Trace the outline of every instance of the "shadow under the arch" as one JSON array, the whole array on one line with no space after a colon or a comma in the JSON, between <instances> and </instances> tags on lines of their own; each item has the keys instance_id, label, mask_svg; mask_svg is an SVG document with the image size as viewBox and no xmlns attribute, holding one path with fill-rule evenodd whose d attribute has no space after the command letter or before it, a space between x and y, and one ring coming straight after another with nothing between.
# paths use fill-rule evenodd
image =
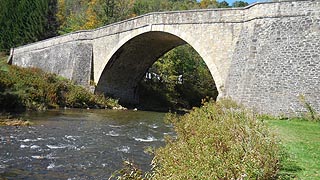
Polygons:
<instances>
[{"instance_id":1,"label":"shadow under the arch","mask_svg":"<svg viewBox=\"0 0 320 180\"><path fill-rule=\"evenodd\" d=\"M182 45L170 51L156 61L148 70L139 84L139 109L158 111L169 112L167 111L184 112L189 110L193 107L198 107L202 105L203 101L213 100L217 100L218 92L215 83L208 68L198 53L189 45Z\"/></svg>"}]
</instances>

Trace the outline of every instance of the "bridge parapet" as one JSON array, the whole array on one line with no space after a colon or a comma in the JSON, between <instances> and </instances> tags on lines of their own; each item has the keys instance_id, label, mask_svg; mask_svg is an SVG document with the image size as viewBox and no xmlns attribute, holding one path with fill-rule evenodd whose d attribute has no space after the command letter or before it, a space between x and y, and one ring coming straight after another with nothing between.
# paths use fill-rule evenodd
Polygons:
<instances>
[{"instance_id":1,"label":"bridge parapet","mask_svg":"<svg viewBox=\"0 0 320 180\"><path fill-rule=\"evenodd\" d=\"M47 47L54 46L65 43L76 41L86 41L107 36L129 31L136 29L154 25L195 24L230 23L241 23L257 19L283 17L290 17L312 15L318 15L320 14L319 10L320 2L313 0L302 0L291 2L292 1L276 2L255 3L246 7L239 8L217 9L204 9L180 11L160 12L156 12L150 13L115 23L96 29L79 31L41 41L15 48L14 52L19 53L46 48Z\"/></svg>"},{"instance_id":2,"label":"bridge parapet","mask_svg":"<svg viewBox=\"0 0 320 180\"><path fill-rule=\"evenodd\" d=\"M78 41L88 41L92 40L92 31L90 30L86 31L79 31L63 35L55 37L37 42L14 48L14 53L16 54L33 51L39 50L67 43Z\"/></svg>"},{"instance_id":3,"label":"bridge parapet","mask_svg":"<svg viewBox=\"0 0 320 180\"><path fill-rule=\"evenodd\" d=\"M256 3L252 5L245 7L239 8L217 9L204 9L180 11L160 12L156 12L150 13L133 18L108 25L94 30L94 34L93 38L98 38L102 36L106 36L128 31L143 27L155 25L194 24L201 24L224 23L241 23L258 19L269 18L286 17L290 17L312 15L318 15L320 14L319 10L320 2L303 0L294 2L288 1L279 3L273 2Z\"/></svg>"}]
</instances>

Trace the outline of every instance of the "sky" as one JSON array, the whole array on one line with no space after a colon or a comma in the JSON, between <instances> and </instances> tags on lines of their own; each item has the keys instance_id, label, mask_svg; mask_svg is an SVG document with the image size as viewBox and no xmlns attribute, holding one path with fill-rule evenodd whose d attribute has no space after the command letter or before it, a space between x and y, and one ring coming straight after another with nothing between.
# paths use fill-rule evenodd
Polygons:
<instances>
[{"instance_id":1,"label":"sky","mask_svg":"<svg viewBox=\"0 0 320 180\"><path fill-rule=\"evenodd\" d=\"M246 2L250 4L257 2L261 2L266 1L268 0L240 0ZM238 1L236 0L226 0L224 1L229 2L227 3L231 6L233 2ZM218 0L220 2L224 0ZM198 2L202 0L197 0Z\"/></svg>"}]
</instances>

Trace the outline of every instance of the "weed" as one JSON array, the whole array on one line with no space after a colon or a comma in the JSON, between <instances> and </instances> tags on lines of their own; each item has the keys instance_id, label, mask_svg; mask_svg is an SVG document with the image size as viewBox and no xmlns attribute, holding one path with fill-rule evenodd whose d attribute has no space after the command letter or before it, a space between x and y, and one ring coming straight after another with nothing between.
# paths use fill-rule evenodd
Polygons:
<instances>
[{"instance_id":1,"label":"weed","mask_svg":"<svg viewBox=\"0 0 320 180\"><path fill-rule=\"evenodd\" d=\"M320 121L320 118L316 111L306 99L304 95L300 94L299 97L300 102L303 104L306 109L308 113L305 115L304 116L307 120L316 121Z\"/></svg>"}]
</instances>

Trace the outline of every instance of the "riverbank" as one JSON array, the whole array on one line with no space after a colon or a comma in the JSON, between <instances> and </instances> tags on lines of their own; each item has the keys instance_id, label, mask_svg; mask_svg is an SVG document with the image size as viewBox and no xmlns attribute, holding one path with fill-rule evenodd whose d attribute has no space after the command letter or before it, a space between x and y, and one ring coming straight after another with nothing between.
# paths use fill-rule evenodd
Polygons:
<instances>
[{"instance_id":1,"label":"riverbank","mask_svg":"<svg viewBox=\"0 0 320 180\"><path fill-rule=\"evenodd\" d=\"M106 97L102 95L96 95L91 93L83 87L75 85L70 81L54 74L48 73L36 68L24 68L8 65L6 62L7 57L3 56L0 59L0 112L12 112L30 110L44 110L54 108L88 108L111 109L115 107L120 107L117 100Z\"/></svg>"},{"instance_id":2,"label":"riverbank","mask_svg":"<svg viewBox=\"0 0 320 180\"><path fill-rule=\"evenodd\" d=\"M18 118L16 118L9 114L1 114L0 112L0 126L28 126L33 124L29 121Z\"/></svg>"},{"instance_id":3,"label":"riverbank","mask_svg":"<svg viewBox=\"0 0 320 180\"><path fill-rule=\"evenodd\" d=\"M151 164L153 168L145 176L133 163L126 161L122 170L115 172L119 174L112 176L127 179L200 179L302 179L320 179L320 157L319 153L320 147L320 122L313 121L307 118L295 118L282 120L275 117L254 115L238 107L231 101L220 102L214 103L205 103L203 107L193 109L190 113L183 116L177 116L170 114L167 119L172 123L177 134L177 138L167 138L166 146L157 149L153 152L155 157Z\"/></svg>"},{"instance_id":4,"label":"riverbank","mask_svg":"<svg viewBox=\"0 0 320 180\"><path fill-rule=\"evenodd\" d=\"M153 150L155 156L152 162L152 169L145 176L131 163L126 162L124 170L117 171L120 176L114 175L114 179L175 179L179 180L186 179L267 179L273 179L277 177L280 166L281 150L276 138L267 127L266 124L258 119L249 112L229 100L221 100L217 102L212 101L204 103L202 107L193 109L190 113L180 116L173 114L168 114L166 119L169 123L173 124L177 137L166 137L166 146Z\"/></svg>"}]
</instances>

